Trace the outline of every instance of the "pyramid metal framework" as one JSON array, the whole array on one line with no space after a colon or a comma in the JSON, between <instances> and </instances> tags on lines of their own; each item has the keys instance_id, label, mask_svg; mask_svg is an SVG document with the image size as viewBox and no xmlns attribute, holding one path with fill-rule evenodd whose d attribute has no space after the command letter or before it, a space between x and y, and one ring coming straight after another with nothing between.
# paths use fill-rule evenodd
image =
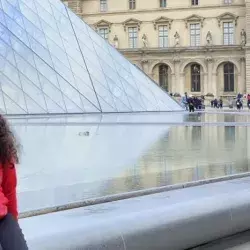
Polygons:
<instances>
[{"instance_id":1,"label":"pyramid metal framework","mask_svg":"<svg viewBox=\"0 0 250 250\"><path fill-rule=\"evenodd\" d=\"M0 0L0 112L6 114L29 114L114 112L162 111L179 110L182 108L138 68L125 59L121 54L58 0Z\"/></svg>"}]
</instances>

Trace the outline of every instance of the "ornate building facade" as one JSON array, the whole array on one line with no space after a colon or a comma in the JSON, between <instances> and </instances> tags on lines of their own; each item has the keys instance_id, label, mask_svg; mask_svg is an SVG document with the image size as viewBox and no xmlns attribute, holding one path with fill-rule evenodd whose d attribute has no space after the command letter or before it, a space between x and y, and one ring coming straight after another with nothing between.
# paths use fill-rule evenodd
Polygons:
<instances>
[{"instance_id":1,"label":"ornate building facade","mask_svg":"<svg viewBox=\"0 0 250 250\"><path fill-rule=\"evenodd\" d=\"M223 96L233 96L238 93L250 93L250 0L152 0L148 1L142 0L62 0L89 24L105 39L112 44L132 62L138 66L161 86L170 92L183 95L184 91L194 95L208 95L212 94L216 97Z\"/></svg>"}]
</instances>

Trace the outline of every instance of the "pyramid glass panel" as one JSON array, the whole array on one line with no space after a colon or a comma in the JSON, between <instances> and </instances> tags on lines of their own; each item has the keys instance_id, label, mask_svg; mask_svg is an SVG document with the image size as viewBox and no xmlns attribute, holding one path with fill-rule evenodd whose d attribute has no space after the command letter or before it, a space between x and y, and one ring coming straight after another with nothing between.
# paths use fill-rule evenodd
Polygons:
<instances>
[{"instance_id":1,"label":"pyramid glass panel","mask_svg":"<svg viewBox=\"0 0 250 250\"><path fill-rule=\"evenodd\" d=\"M115 112L169 111L174 110L181 110L180 106L138 68L125 59L118 51L101 37L70 10L59 0L0 0L0 112L7 114L80 113Z\"/></svg>"}]
</instances>

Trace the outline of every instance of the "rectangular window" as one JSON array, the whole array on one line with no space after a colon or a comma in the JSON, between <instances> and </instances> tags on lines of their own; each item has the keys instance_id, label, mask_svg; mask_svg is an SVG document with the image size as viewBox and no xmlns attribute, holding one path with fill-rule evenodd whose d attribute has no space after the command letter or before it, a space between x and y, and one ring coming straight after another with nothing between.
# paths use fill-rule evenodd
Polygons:
<instances>
[{"instance_id":1,"label":"rectangular window","mask_svg":"<svg viewBox=\"0 0 250 250\"><path fill-rule=\"evenodd\" d=\"M107 0L100 0L100 11L102 12L106 12L107 10Z\"/></svg>"},{"instance_id":2,"label":"rectangular window","mask_svg":"<svg viewBox=\"0 0 250 250\"><path fill-rule=\"evenodd\" d=\"M232 0L224 0L224 4L232 4Z\"/></svg>"},{"instance_id":3,"label":"rectangular window","mask_svg":"<svg viewBox=\"0 0 250 250\"><path fill-rule=\"evenodd\" d=\"M129 0L129 9L136 9L136 0Z\"/></svg>"},{"instance_id":4,"label":"rectangular window","mask_svg":"<svg viewBox=\"0 0 250 250\"><path fill-rule=\"evenodd\" d=\"M199 0L191 0L191 5L195 6L199 5Z\"/></svg>"},{"instance_id":5,"label":"rectangular window","mask_svg":"<svg viewBox=\"0 0 250 250\"><path fill-rule=\"evenodd\" d=\"M164 48L164 47L168 47L168 26L164 25L165 26L159 26L159 47Z\"/></svg>"},{"instance_id":6,"label":"rectangular window","mask_svg":"<svg viewBox=\"0 0 250 250\"><path fill-rule=\"evenodd\" d=\"M196 24L190 24L190 45L195 47L196 46L200 46L200 24L198 23Z\"/></svg>"},{"instance_id":7,"label":"rectangular window","mask_svg":"<svg viewBox=\"0 0 250 250\"><path fill-rule=\"evenodd\" d=\"M106 40L108 40L108 28L99 28L98 32L100 36L101 36Z\"/></svg>"},{"instance_id":8,"label":"rectangular window","mask_svg":"<svg viewBox=\"0 0 250 250\"><path fill-rule=\"evenodd\" d=\"M137 48L137 37L138 39L137 31L137 27L130 27L128 28L129 40L129 48Z\"/></svg>"},{"instance_id":9,"label":"rectangular window","mask_svg":"<svg viewBox=\"0 0 250 250\"><path fill-rule=\"evenodd\" d=\"M160 7L162 8L166 8L167 4L167 0L160 0Z\"/></svg>"},{"instance_id":10,"label":"rectangular window","mask_svg":"<svg viewBox=\"0 0 250 250\"><path fill-rule=\"evenodd\" d=\"M234 43L234 27L233 22L224 22L223 25L223 44L226 45L233 45Z\"/></svg>"}]
</instances>

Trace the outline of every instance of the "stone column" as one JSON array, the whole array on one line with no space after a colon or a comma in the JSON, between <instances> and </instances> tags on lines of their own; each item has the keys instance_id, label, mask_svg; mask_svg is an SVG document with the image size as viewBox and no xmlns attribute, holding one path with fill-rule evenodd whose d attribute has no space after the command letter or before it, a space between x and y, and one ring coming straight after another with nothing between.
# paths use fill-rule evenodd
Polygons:
<instances>
[{"instance_id":1,"label":"stone column","mask_svg":"<svg viewBox=\"0 0 250 250\"><path fill-rule=\"evenodd\" d=\"M148 75L150 74L149 69L149 64L148 60L144 59L145 60L141 60L141 66L143 71Z\"/></svg>"},{"instance_id":2,"label":"stone column","mask_svg":"<svg viewBox=\"0 0 250 250\"><path fill-rule=\"evenodd\" d=\"M246 31L247 37L246 50L245 54L246 60L246 92L250 93L250 0L245 0L246 8L245 6L246 14Z\"/></svg>"},{"instance_id":3,"label":"stone column","mask_svg":"<svg viewBox=\"0 0 250 250\"><path fill-rule=\"evenodd\" d=\"M177 92L176 89L176 84L175 79L176 81L176 75L173 73L171 73L171 87L170 92L174 93Z\"/></svg>"},{"instance_id":4,"label":"stone column","mask_svg":"<svg viewBox=\"0 0 250 250\"><path fill-rule=\"evenodd\" d=\"M208 91L204 94L211 93L213 93L214 95L213 90L213 77L212 73L213 75L212 69L213 71L213 59L210 57L208 57L206 58L208 71L207 82L207 87L206 91Z\"/></svg>"},{"instance_id":5,"label":"stone column","mask_svg":"<svg viewBox=\"0 0 250 250\"><path fill-rule=\"evenodd\" d=\"M206 95L208 92L208 73L204 73L203 76L204 74L203 81L203 87L201 89L202 95Z\"/></svg>"},{"instance_id":6,"label":"stone column","mask_svg":"<svg viewBox=\"0 0 250 250\"><path fill-rule=\"evenodd\" d=\"M238 73L237 76L238 92L243 94L244 92L244 86L243 85L241 73Z\"/></svg>"},{"instance_id":7,"label":"stone column","mask_svg":"<svg viewBox=\"0 0 250 250\"><path fill-rule=\"evenodd\" d=\"M211 91L214 95L215 97L219 97L217 96L218 94L218 90L219 86L218 85L220 84L217 84L217 73L212 73L212 86L211 84L212 88L211 87L212 91Z\"/></svg>"},{"instance_id":8,"label":"stone column","mask_svg":"<svg viewBox=\"0 0 250 250\"><path fill-rule=\"evenodd\" d=\"M175 69L175 80L174 78L175 85L174 90L175 88L175 92L180 94L182 95L185 94L181 92L182 90L181 86L182 82L181 83L180 68L180 58L177 56L175 56L173 60ZM184 87L183 88L184 90Z\"/></svg>"},{"instance_id":9,"label":"stone column","mask_svg":"<svg viewBox=\"0 0 250 250\"><path fill-rule=\"evenodd\" d=\"M245 68L245 57L243 57L240 59L241 63L241 67L240 72L241 70L240 84L240 88L241 92L239 93L246 93L246 78L245 73L246 75Z\"/></svg>"},{"instance_id":10,"label":"stone column","mask_svg":"<svg viewBox=\"0 0 250 250\"><path fill-rule=\"evenodd\" d=\"M249 50L247 48L246 52L246 92L249 93L250 93L250 47Z\"/></svg>"},{"instance_id":11,"label":"stone column","mask_svg":"<svg viewBox=\"0 0 250 250\"><path fill-rule=\"evenodd\" d=\"M184 81L185 73L180 73L179 82L179 92L181 96L183 96L185 91L184 84L186 83Z\"/></svg>"}]
</instances>

